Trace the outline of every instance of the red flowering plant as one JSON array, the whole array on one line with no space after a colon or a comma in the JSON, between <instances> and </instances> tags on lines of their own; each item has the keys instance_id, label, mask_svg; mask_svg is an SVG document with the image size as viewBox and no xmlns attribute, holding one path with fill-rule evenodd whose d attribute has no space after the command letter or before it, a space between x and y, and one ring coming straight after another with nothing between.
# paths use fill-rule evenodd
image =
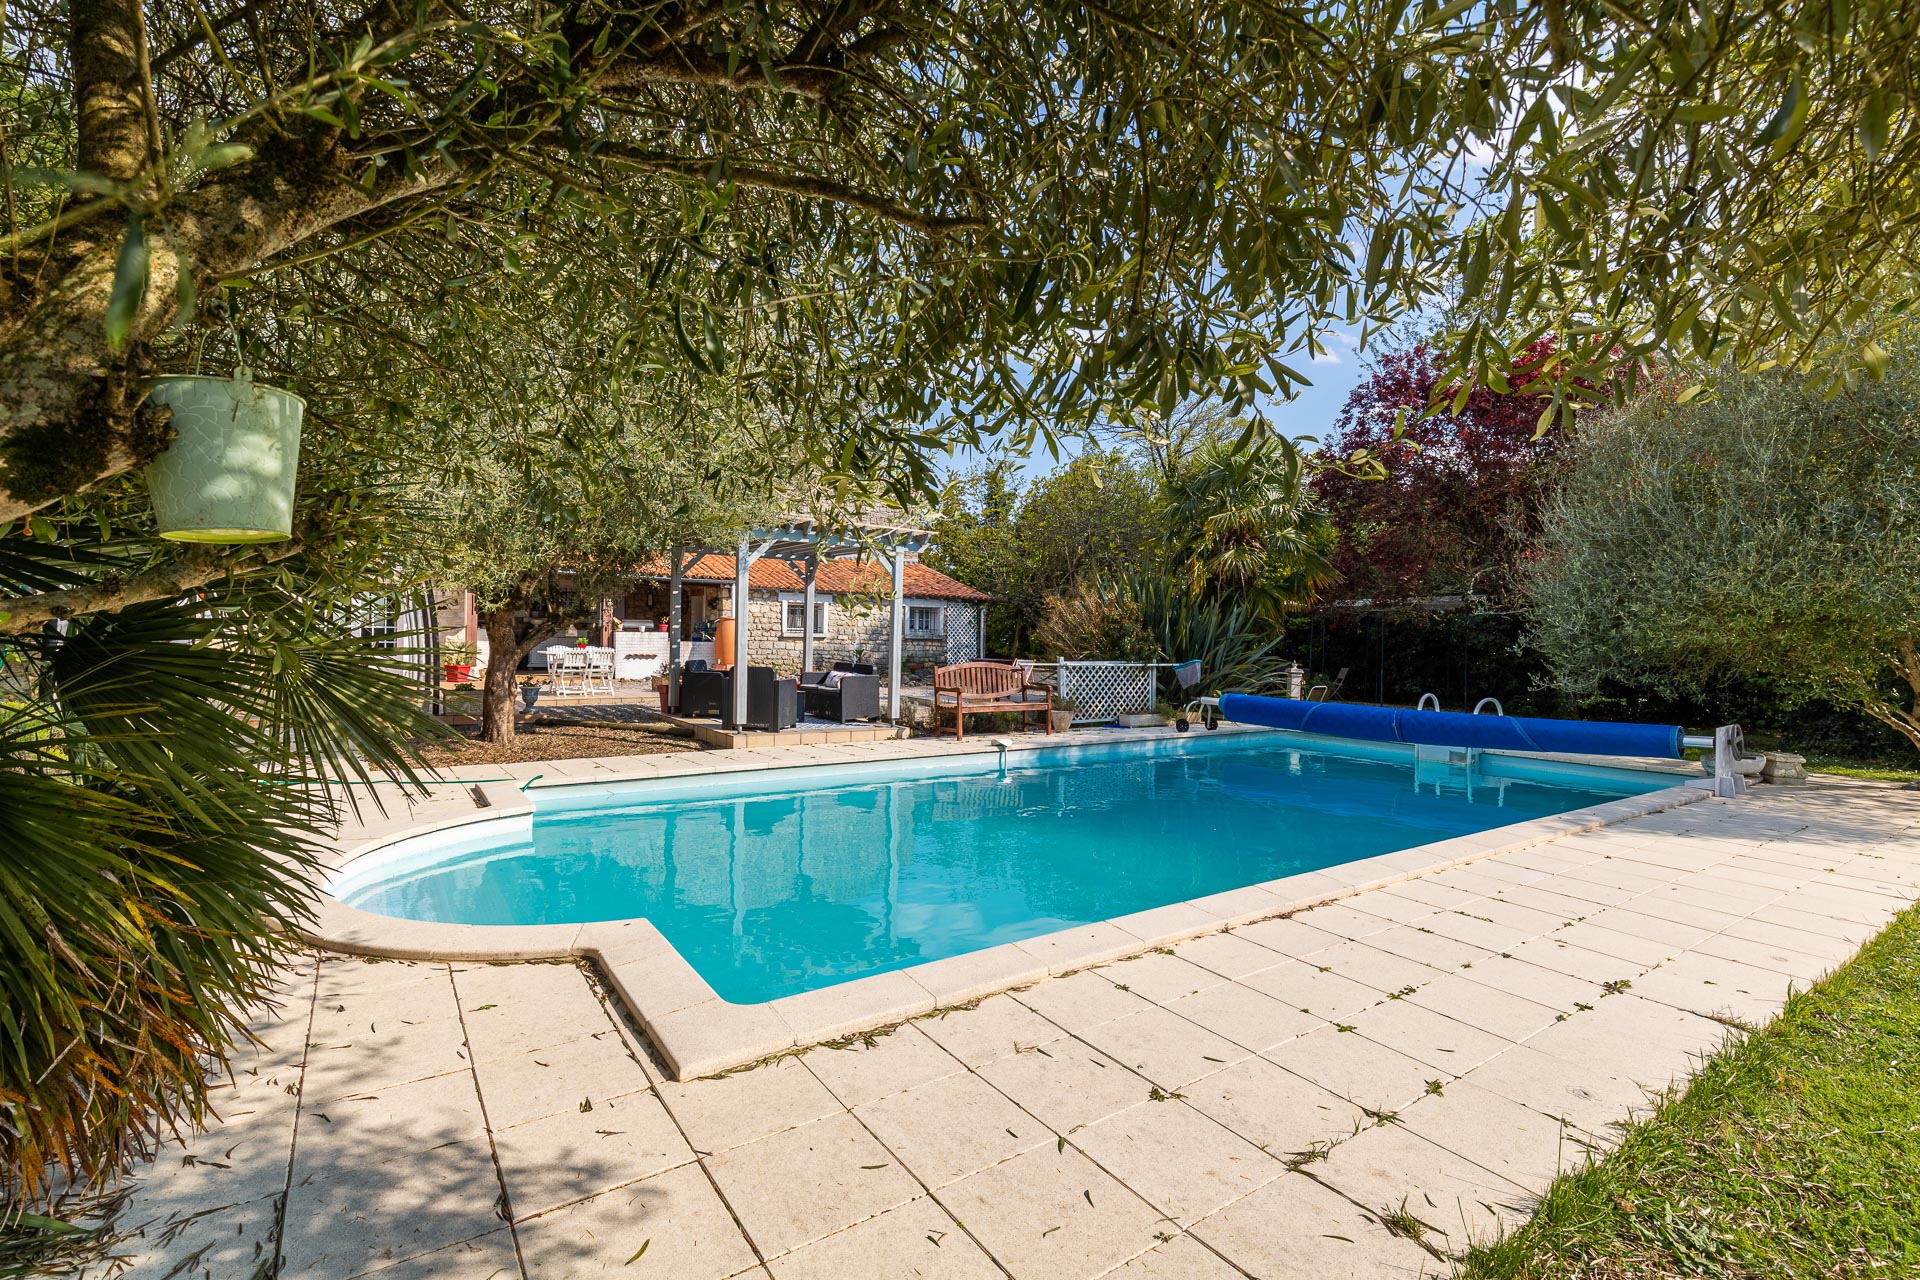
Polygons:
<instances>
[{"instance_id":1,"label":"red flowering plant","mask_svg":"<svg viewBox=\"0 0 1920 1280\"><path fill-rule=\"evenodd\" d=\"M1540 506L1554 484L1568 440L1563 429L1540 430L1551 397L1530 392L1531 371L1552 351L1545 340L1526 350L1504 378L1505 387L1475 386L1463 398L1440 384L1442 355L1423 343L1381 358L1368 381L1353 390L1321 455L1312 485L1340 535L1331 560L1339 580L1325 595L1335 599L1393 603L1447 595L1479 595L1503 602L1511 593L1514 568L1524 559L1538 532Z\"/></svg>"}]
</instances>

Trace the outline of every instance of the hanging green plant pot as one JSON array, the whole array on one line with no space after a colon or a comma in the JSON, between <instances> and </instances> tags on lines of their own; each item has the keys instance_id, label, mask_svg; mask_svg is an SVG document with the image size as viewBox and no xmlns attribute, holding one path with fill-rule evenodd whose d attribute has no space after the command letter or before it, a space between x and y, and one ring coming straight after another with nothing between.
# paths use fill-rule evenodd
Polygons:
<instances>
[{"instance_id":1,"label":"hanging green plant pot","mask_svg":"<svg viewBox=\"0 0 1920 1280\"><path fill-rule=\"evenodd\" d=\"M254 383L244 367L231 380L199 376L164 376L151 381L149 400L171 407L176 438L145 472L160 536L177 541L228 544L273 542L290 537L304 401L290 392Z\"/></svg>"}]
</instances>

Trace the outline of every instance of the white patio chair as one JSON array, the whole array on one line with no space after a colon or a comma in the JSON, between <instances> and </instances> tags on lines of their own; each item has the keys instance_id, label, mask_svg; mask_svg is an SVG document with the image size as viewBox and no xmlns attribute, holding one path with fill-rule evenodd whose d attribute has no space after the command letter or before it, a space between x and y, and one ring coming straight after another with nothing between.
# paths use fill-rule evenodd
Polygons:
<instances>
[{"instance_id":1,"label":"white patio chair","mask_svg":"<svg viewBox=\"0 0 1920 1280\"><path fill-rule=\"evenodd\" d=\"M585 663L583 691L590 694L595 693L612 694L614 690L614 675L615 649L608 647L589 646L585 651Z\"/></svg>"},{"instance_id":2,"label":"white patio chair","mask_svg":"<svg viewBox=\"0 0 1920 1280\"><path fill-rule=\"evenodd\" d=\"M548 665L553 675L555 696L578 695L586 693L588 658L586 650L573 646L548 650Z\"/></svg>"}]
</instances>

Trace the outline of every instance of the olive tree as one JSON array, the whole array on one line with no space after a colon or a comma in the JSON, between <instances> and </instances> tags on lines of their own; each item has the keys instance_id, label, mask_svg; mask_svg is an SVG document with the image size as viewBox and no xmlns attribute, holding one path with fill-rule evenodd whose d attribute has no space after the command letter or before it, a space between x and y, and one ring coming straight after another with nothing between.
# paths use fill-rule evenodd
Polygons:
<instances>
[{"instance_id":1,"label":"olive tree","mask_svg":"<svg viewBox=\"0 0 1920 1280\"><path fill-rule=\"evenodd\" d=\"M1551 661L1555 681L1577 695L1591 695L1609 683L1673 694L1699 695L1723 677L1738 676L1770 686L1789 704L1813 697L1860 709L1920 746L1920 508L1920 369L1903 349L1885 378L1826 399L1779 371L1727 378L1716 398L1677 404L1684 378L1582 427L1566 480L1546 509L1542 542L1524 568L1533 640Z\"/></svg>"},{"instance_id":2,"label":"olive tree","mask_svg":"<svg viewBox=\"0 0 1920 1280\"><path fill-rule=\"evenodd\" d=\"M498 275L582 265L568 287L626 321L622 354L721 374L755 341L777 353L749 371L752 389L800 415L820 378L848 378L886 412L853 451L819 453L846 474L877 457L913 476L933 418L959 433L1002 425L1022 439L1118 405L1167 412L1196 391L1249 407L1290 392L1328 322L1378 326L1433 298L1451 271L1464 279L1461 360L1490 371L1511 365L1503 349L1551 330L1564 339L1543 378L1566 383L1593 354L1683 340L1710 352L1880 369L1884 352L1858 324L1910 290L1915 245L1912 14L1893 0L1488 3L1079 5L812 0L646 0L638 5L256 0L211 9L192 0L12 0L3 36L5 231L0 254L0 520L14 519L136 468L167 440L165 414L147 408L142 374L178 365L196 313L240 287L269 327L291 315L290 288L328 261L347 288L304 305L334 329L353 328L357 293L418 262L447 305ZM449 242L484 257L474 271L435 269Z\"/></svg>"},{"instance_id":3,"label":"olive tree","mask_svg":"<svg viewBox=\"0 0 1920 1280\"><path fill-rule=\"evenodd\" d=\"M420 570L473 589L490 645L482 698L482 736L490 743L509 744L516 734L513 705L517 666L535 646L565 628L598 616L600 600L632 583L643 562L676 545L731 544L740 529L779 508L758 472L737 475L725 489L709 489L692 465L671 465L672 453L638 423L617 440L668 463L639 468L572 452L552 438L535 435L469 467L446 485L434 535L423 543L414 562ZM709 442L685 437L680 442L696 449Z\"/></svg>"}]
</instances>

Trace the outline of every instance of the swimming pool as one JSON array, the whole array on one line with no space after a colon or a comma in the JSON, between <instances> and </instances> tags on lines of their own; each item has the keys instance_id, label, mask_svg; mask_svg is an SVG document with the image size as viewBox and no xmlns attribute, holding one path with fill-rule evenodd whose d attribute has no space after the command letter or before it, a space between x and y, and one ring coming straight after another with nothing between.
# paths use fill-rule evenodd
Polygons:
<instances>
[{"instance_id":1,"label":"swimming pool","mask_svg":"<svg viewBox=\"0 0 1920 1280\"><path fill-rule=\"evenodd\" d=\"M1016 752L1005 766L983 755L536 791L534 820L417 837L350 864L328 886L338 900L367 912L422 921L482 925L561 924L646 917L724 1001L756 1003L1184 900L1662 789L1673 777L1484 755L1475 767L1415 762L1394 749L1308 742L1290 734L1232 734Z\"/></svg>"}]
</instances>

